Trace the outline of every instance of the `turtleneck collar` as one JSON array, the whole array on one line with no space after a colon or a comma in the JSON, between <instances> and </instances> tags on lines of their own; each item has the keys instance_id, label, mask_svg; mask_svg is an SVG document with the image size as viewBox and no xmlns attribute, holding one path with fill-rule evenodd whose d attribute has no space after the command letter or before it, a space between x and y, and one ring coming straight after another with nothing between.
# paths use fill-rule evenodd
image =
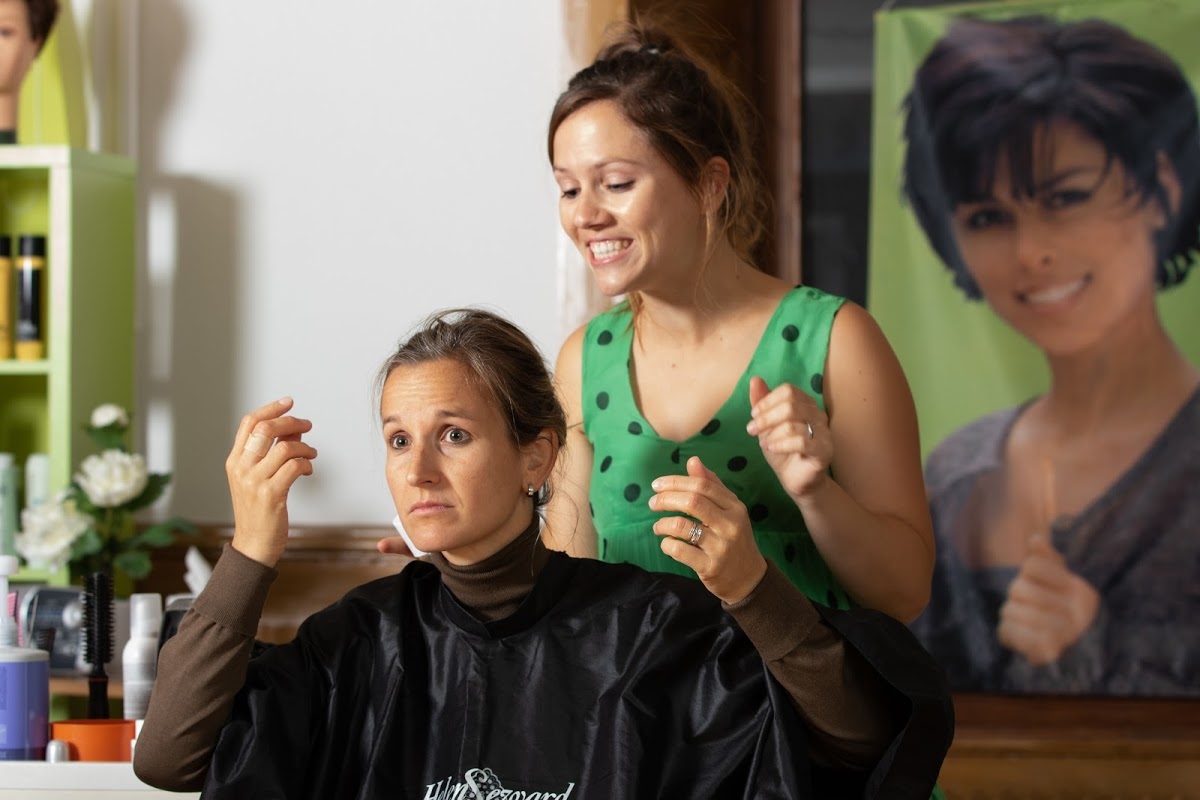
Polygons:
<instances>
[{"instance_id":1,"label":"turtleneck collar","mask_svg":"<svg viewBox=\"0 0 1200 800\"><path fill-rule=\"evenodd\" d=\"M511 542L499 551L481 562L469 565L456 566L447 561L441 553L430 553L429 560L440 572L445 586L472 615L485 622L491 622L511 616L529 593L550 555L542 543L540 535L540 519L535 512L529 526Z\"/></svg>"}]
</instances>

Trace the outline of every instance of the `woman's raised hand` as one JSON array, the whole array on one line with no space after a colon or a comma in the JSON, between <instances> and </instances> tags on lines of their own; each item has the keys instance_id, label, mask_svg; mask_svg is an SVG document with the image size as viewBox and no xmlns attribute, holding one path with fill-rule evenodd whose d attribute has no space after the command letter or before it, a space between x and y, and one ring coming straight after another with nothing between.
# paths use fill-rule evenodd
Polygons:
<instances>
[{"instance_id":1,"label":"woman's raised hand","mask_svg":"<svg viewBox=\"0 0 1200 800\"><path fill-rule=\"evenodd\" d=\"M658 478L650 484L656 493L649 499L649 506L656 511L672 511L687 515L660 519L654 525L654 532L663 538L661 549L669 557L692 568L710 592L726 603L733 603L743 599L756 587L766 573L766 561L757 548L746 507L697 456L687 461L687 475L669 475Z\"/></svg>"},{"instance_id":2,"label":"woman's raised hand","mask_svg":"<svg viewBox=\"0 0 1200 800\"><path fill-rule=\"evenodd\" d=\"M287 415L293 404L292 398L282 398L247 414L242 420L226 463L226 472L230 488L235 522L233 546L244 555L268 566L276 566L285 549L289 530L287 503L288 491L299 477L312 474L317 450L300 439L313 427L309 420Z\"/></svg>"},{"instance_id":3,"label":"woman's raised hand","mask_svg":"<svg viewBox=\"0 0 1200 800\"><path fill-rule=\"evenodd\" d=\"M1003 646L1022 654L1031 664L1042 666L1053 663L1090 628L1099 613L1100 593L1082 577L1070 571L1065 559L1044 534L1031 538L1029 551L1008 591L1007 599L1000 609L997 637Z\"/></svg>"},{"instance_id":4,"label":"woman's raised hand","mask_svg":"<svg viewBox=\"0 0 1200 800\"><path fill-rule=\"evenodd\" d=\"M822 485L833 457L833 439L828 417L811 396L791 384L783 383L770 390L763 378L753 377L750 384L750 399L752 407L752 418L747 427L748 434L757 437L764 456L787 493L797 502Z\"/></svg>"}]
</instances>

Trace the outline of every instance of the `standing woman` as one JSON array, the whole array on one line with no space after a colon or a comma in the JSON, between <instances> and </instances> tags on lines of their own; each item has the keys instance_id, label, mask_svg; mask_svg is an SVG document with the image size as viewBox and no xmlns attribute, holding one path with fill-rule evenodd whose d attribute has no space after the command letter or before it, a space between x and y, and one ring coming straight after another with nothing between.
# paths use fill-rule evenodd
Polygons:
<instances>
[{"instance_id":1,"label":"standing woman","mask_svg":"<svg viewBox=\"0 0 1200 800\"><path fill-rule=\"evenodd\" d=\"M555 105L549 128L549 155L560 191L560 223L585 258L602 293L624 301L571 334L559 353L555 377L568 414L568 442L561 490L547 510L553 546L575 554L695 576L660 550L652 477L683 472L688 459L698 455L749 508L758 545L807 596L832 607L870 606L907 623L919 614L927 602L934 559L931 527L922 480L916 417L906 379L884 335L862 307L811 288L794 287L757 269L752 255L762 236L766 202L740 97L719 75L659 30L633 25L610 41L593 64L575 75Z\"/></svg>"}]
</instances>

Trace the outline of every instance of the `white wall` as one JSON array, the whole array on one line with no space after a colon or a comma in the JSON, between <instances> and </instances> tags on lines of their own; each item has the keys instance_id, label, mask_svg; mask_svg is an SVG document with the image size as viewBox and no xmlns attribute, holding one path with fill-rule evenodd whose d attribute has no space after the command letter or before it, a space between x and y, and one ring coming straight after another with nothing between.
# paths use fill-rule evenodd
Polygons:
<instances>
[{"instance_id":1,"label":"white wall","mask_svg":"<svg viewBox=\"0 0 1200 800\"><path fill-rule=\"evenodd\" d=\"M142 201L144 250L139 279L139 404L145 423L142 436L152 469L175 470L169 511L203 523L231 521L223 461L242 413L287 393L297 399L297 413L313 419L318 472L293 491L292 521L297 524L348 523L387 524L394 514L382 476L382 450L369 397L373 372L408 328L434 308L485 303L517 320L552 359L561 338L556 291L556 195L545 156L545 125L560 84L561 15L558 0L395 2L376 0L143 0L127 6L138 65L134 109Z\"/></svg>"}]
</instances>

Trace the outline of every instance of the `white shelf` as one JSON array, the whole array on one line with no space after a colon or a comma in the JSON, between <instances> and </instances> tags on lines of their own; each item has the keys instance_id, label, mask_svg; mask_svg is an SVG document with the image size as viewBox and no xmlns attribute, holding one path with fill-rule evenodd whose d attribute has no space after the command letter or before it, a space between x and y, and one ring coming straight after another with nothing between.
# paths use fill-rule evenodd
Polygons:
<instances>
[{"instance_id":1,"label":"white shelf","mask_svg":"<svg viewBox=\"0 0 1200 800\"><path fill-rule=\"evenodd\" d=\"M144 784L134 774L130 763L73 762L53 763L30 761L4 761L0 771L0 800L98 800L135 797L140 800L199 798L199 793L176 793L159 790Z\"/></svg>"}]
</instances>

